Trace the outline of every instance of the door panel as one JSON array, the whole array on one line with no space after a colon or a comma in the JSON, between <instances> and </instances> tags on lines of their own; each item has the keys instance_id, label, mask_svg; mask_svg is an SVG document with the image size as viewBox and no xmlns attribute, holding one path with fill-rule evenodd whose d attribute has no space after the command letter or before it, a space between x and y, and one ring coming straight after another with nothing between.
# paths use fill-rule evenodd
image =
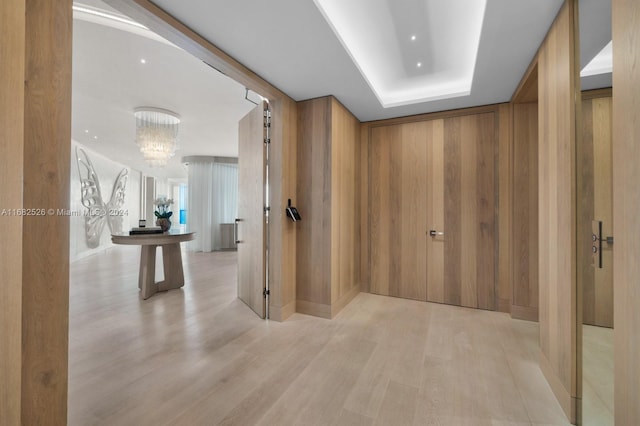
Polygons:
<instances>
[{"instance_id":1,"label":"door panel","mask_svg":"<svg viewBox=\"0 0 640 426\"><path fill-rule=\"evenodd\" d=\"M494 113L483 114L373 128L371 136L371 177L370 196L371 228L371 292L381 294L493 310L495 306L495 237L496 181L495 177L496 137ZM432 230L437 233L433 237L427 234Z\"/></svg>"},{"instance_id":2,"label":"door panel","mask_svg":"<svg viewBox=\"0 0 640 426\"><path fill-rule=\"evenodd\" d=\"M238 218L236 222L238 245L238 297L263 319L265 316L265 298L263 293L265 286L265 234L264 211L265 165L265 137L264 112L266 104L259 105L239 121L238 182Z\"/></svg>"},{"instance_id":3,"label":"door panel","mask_svg":"<svg viewBox=\"0 0 640 426\"><path fill-rule=\"evenodd\" d=\"M427 205L426 214L428 229L438 232L445 232L445 219L444 204L445 200L444 189L444 120L427 121L427 180L426 184L427 192ZM445 244L445 235L438 235L427 238L427 256L426 260L427 268L427 301L441 303L445 303L444 268Z\"/></svg>"},{"instance_id":4,"label":"door panel","mask_svg":"<svg viewBox=\"0 0 640 426\"><path fill-rule=\"evenodd\" d=\"M495 151L496 143L493 113L450 118L445 120L445 186L444 190L445 196L445 303L491 310L495 309Z\"/></svg>"},{"instance_id":5,"label":"door panel","mask_svg":"<svg viewBox=\"0 0 640 426\"><path fill-rule=\"evenodd\" d=\"M425 139L427 123L422 122L376 128L372 129L371 158L371 221L372 225L371 240L371 289L373 293L426 301L426 218L424 213L427 205L425 183L427 179L427 171L425 167L427 145Z\"/></svg>"},{"instance_id":6,"label":"door panel","mask_svg":"<svg viewBox=\"0 0 640 426\"><path fill-rule=\"evenodd\" d=\"M579 279L583 287L583 323L591 325L613 327L613 244L602 243L602 268L594 268L587 259L591 259L591 220L602 221L602 237L613 236L612 185L612 157L611 96L602 98L587 99L582 102L583 125L582 143L578 148L578 155L580 159L580 166L578 180L579 190L581 195L578 219L579 241L578 255L581 260Z\"/></svg>"}]
</instances>

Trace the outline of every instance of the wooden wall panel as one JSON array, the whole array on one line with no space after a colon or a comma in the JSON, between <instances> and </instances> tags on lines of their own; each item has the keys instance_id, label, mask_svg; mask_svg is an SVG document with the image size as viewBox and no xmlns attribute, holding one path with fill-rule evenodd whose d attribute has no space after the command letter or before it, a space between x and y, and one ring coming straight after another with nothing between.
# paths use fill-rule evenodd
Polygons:
<instances>
[{"instance_id":1,"label":"wooden wall panel","mask_svg":"<svg viewBox=\"0 0 640 426\"><path fill-rule=\"evenodd\" d=\"M69 192L71 121L71 74L72 18L71 1L52 2L40 0L29 1L9 0L0 4L0 53L2 57L0 91L0 115L2 142L0 159L3 188L0 198L3 209L69 209ZM4 240L0 247L2 279L0 296L0 424L67 424L67 378L69 275L69 218L48 213L43 216L1 217Z\"/></svg>"},{"instance_id":2,"label":"wooden wall panel","mask_svg":"<svg viewBox=\"0 0 640 426\"><path fill-rule=\"evenodd\" d=\"M264 114L267 104L263 102L251 110L239 121L238 128L238 192L238 217L242 220L238 224L238 239L242 242L238 244L237 263L238 268L237 277L237 292L238 298L248 305L260 318L266 318L266 310L264 293L265 285L265 258L266 227L264 214L266 171L266 147L263 141L266 135L264 123Z\"/></svg>"},{"instance_id":3,"label":"wooden wall panel","mask_svg":"<svg viewBox=\"0 0 640 426\"><path fill-rule=\"evenodd\" d=\"M496 199L497 183L495 177L497 153L497 138L495 112L426 121L408 122L395 125L374 127L371 131L370 166L371 292L382 294L494 310L496 306ZM432 229L446 234L432 238L426 234Z\"/></svg>"},{"instance_id":4,"label":"wooden wall panel","mask_svg":"<svg viewBox=\"0 0 640 426\"><path fill-rule=\"evenodd\" d=\"M427 124L420 122L372 129L371 198L373 204L370 210L372 225L372 284L371 288L374 293L426 301L426 212L427 205L425 184L427 180L426 158L427 154L426 134Z\"/></svg>"},{"instance_id":5,"label":"wooden wall panel","mask_svg":"<svg viewBox=\"0 0 640 426\"><path fill-rule=\"evenodd\" d=\"M594 219L602 222L602 237L613 236L612 151L611 141L612 137L611 121L612 117L612 98L607 98L592 99L594 168ZM595 269L595 278L594 325L613 327L613 246L603 242L602 258L604 267Z\"/></svg>"},{"instance_id":6,"label":"wooden wall panel","mask_svg":"<svg viewBox=\"0 0 640 426\"><path fill-rule=\"evenodd\" d=\"M359 215L357 194L360 133L360 122L342 105L335 98L331 98L331 230L331 268L332 272L331 293L332 317L344 307L360 290L359 286L357 257L359 252L359 242L356 237Z\"/></svg>"},{"instance_id":7,"label":"wooden wall panel","mask_svg":"<svg viewBox=\"0 0 640 426\"><path fill-rule=\"evenodd\" d=\"M331 153L330 141L331 135L331 103L328 97L298 103L298 144L297 153L298 171L297 206L303 219L299 223L296 237L297 255L297 275L296 300L329 306L331 302Z\"/></svg>"},{"instance_id":8,"label":"wooden wall panel","mask_svg":"<svg viewBox=\"0 0 640 426\"><path fill-rule=\"evenodd\" d=\"M355 117L331 96L298 103L298 207L302 217L297 232L297 262L296 311L329 318L336 315L360 290L356 260L359 244L357 233L359 220L357 206L359 201L356 195L359 156L360 124Z\"/></svg>"},{"instance_id":9,"label":"wooden wall panel","mask_svg":"<svg viewBox=\"0 0 640 426\"><path fill-rule=\"evenodd\" d=\"M498 253L497 264L498 281L497 310L503 312L510 312L512 288L512 271L511 235L513 194L513 166L512 162L513 152L513 108L511 104L501 104L498 111L498 129L499 134L498 151L498 187Z\"/></svg>"},{"instance_id":10,"label":"wooden wall panel","mask_svg":"<svg viewBox=\"0 0 640 426\"><path fill-rule=\"evenodd\" d=\"M462 258L461 254L462 248L462 201L461 197L462 157L461 145L462 141L461 128L461 118L457 117L445 120L444 127L445 138L444 143L444 186L445 190L444 203L444 230L445 234L444 243L444 303L456 305L462 305L462 268L461 264Z\"/></svg>"},{"instance_id":11,"label":"wooden wall panel","mask_svg":"<svg viewBox=\"0 0 640 426\"><path fill-rule=\"evenodd\" d=\"M359 182L359 242L360 252L359 271L360 287L362 292L370 292L371 283L371 279L370 275L371 271L370 264L370 230L369 191L370 169L370 135L371 131L370 127L365 124L361 124L360 129L359 164L359 172L358 176Z\"/></svg>"},{"instance_id":12,"label":"wooden wall panel","mask_svg":"<svg viewBox=\"0 0 640 426\"><path fill-rule=\"evenodd\" d=\"M603 237L613 235L612 187L611 114L612 98L601 93L601 97L594 97L586 92L582 102L582 136L577 148L578 167L577 178L578 191L580 195L577 222L577 250L578 262L577 281L582 287L583 323L608 327L613 327L613 258L612 247L603 243L603 268L594 268L592 264L592 220L599 220L603 222Z\"/></svg>"},{"instance_id":13,"label":"wooden wall panel","mask_svg":"<svg viewBox=\"0 0 640 426\"><path fill-rule=\"evenodd\" d=\"M483 114L475 117L464 130L470 142L475 135L475 143L477 147L476 164L476 175L470 177L476 184L476 192L468 194L470 199L472 194L475 196L476 212L475 218L471 218L476 229L476 239L475 250L477 285L477 308L496 311L497 307L496 282L498 238L496 220L498 209L497 197L498 193L497 176L498 143L496 119L496 114Z\"/></svg>"},{"instance_id":14,"label":"wooden wall panel","mask_svg":"<svg viewBox=\"0 0 640 426\"><path fill-rule=\"evenodd\" d=\"M0 128L0 180L3 186L0 196L0 209L17 208L22 207L22 178L23 174L24 122L25 36L25 16L26 6L24 0L8 0L0 3L0 55L3 59L0 63ZM22 352L21 348L22 332L22 238L23 221L22 216L0 216L4 236L0 242L0 274L2 281L0 288L0 349L0 413L0 424L17 425L21 423L21 392Z\"/></svg>"},{"instance_id":15,"label":"wooden wall panel","mask_svg":"<svg viewBox=\"0 0 640 426\"><path fill-rule=\"evenodd\" d=\"M619 425L640 425L640 405L637 400L640 393L640 334L637 327L640 322L640 293L639 289L640 263L640 166L640 76L638 66L640 59L640 3L636 0L617 0L612 2L613 28L613 43L615 47L613 54L613 199L615 249L614 254L614 345L615 351L615 422Z\"/></svg>"},{"instance_id":16,"label":"wooden wall panel","mask_svg":"<svg viewBox=\"0 0 640 426\"><path fill-rule=\"evenodd\" d=\"M561 9L538 53L539 105L539 161L538 165L539 187L539 311L541 358L543 371L562 407L571 421L575 421L576 409L576 348L577 336L575 235L576 231L575 180L576 99L580 99L578 85L578 68L575 63L575 28L574 21L577 17L574 0L568 0Z\"/></svg>"},{"instance_id":17,"label":"wooden wall panel","mask_svg":"<svg viewBox=\"0 0 640 426\"><path fill-rule=\"evenodd\" d=\"M269 102L272 113L270 164L270 191L271 195L270 228L270 255L269 276L270 286L269 309L270 319L282 322L295 312L296 296L296 233L298 224L293 223L285 216L285 208L290 198L294 206L297 204L297 107L295 102L287 98L282 98Z\"/></svg>"},{"instance_id":18,"label":"wooden wall panel","mask_svg":"<svg viewBox=\"0 0 640 426\"><path fill-rule=\"evenodd\" d=\"M390 277L396 290L392 295L405 298L426 301L426 250L427 234L426 214L427 205L426 192L427 170L425 166L427 154L427 144L425 143L426 127L425 123L409 123L401 126L401 147L398 153L399 162L391 173L399 179L396 187L401 189L392 192L398 197L397 204L391 204L392 222L396 222L395 232L390 237L396 241L397 246L392 244L393 250L399 254L399 274ZM392 147L392 153L398 148Z\"/></svg>"},{"instance_id":19,"label":"wooden wall panel","mask_svg":"<svg viewBox=\"0 0 640 426\"><path fill-rule=\"evenodd\" d=\"M371 293L385 295L389 295L396 291L390 289L390 283L395 281L391 264L394 258L391 246L395 236L395 231L392 221L394 217L394 211L392 201L392 176L394 171L392 167L394 163L392 145L400 143L401 133L401 126L390 126L371 129L370 158L370 175L369 198L370 202L369 215L371 223L370 236L371 280L370 289Z\"/></svg>"},{"instance_id":20,"label":"wooden wall panel","mask_svg":"<svg viewBox=\"0 0 640 426\"><path fill-rule=\"evenodd\" d=\"M426 121L427 165L427 178L426 182L427 196L427 207L426 211L427 223L427 230L445 231L445 211L443 207L445 202L444 133L444 119ZM427 254L426 258L427 276L427 301L441 303L445 303L445 282L444 278L445 268L445 238L441 236L427 237Z\"/></svg>"},{"instance_id":21,"label":"wooden wall panel","mask_svg":"<svg viewBox=\"0 0 640 426\"><path fill-rule=\"evenodd\" d=\"M444 120L451 118L489 113L493 114L494 138L494 158L496 194L494 214L497 252L501 254L494 257L499 283L493 294L495 309L509 311L512 290L509 253L511 206L510 194L511 182L509 171L511 166L511 106L507 104L441 112L363 123L361 134L362 143L361 160L361 203L363 207L361 214L361 291L379 292L385 291L379 277L374 276L374 266L372 260L379 256L374 252L378 230L371 213L374 209L374 198L382 185L389 181L382 182L373 175L374 166L380 157L388 158L392 154L378 152L373 147L373 138L393 137L391 135L383 136L382 132L390 132L393 126L420 122L441 124L425 128L424 138L427 144L428 181L426 185L428 194L434 193L434 179L443 179L439 184L443 186L445 177L444 155ZM444 238L427 240L428 264L441 265L442 272L428 266L426 274L444 275ZM444 281L437 279L430 279L427 288L427 297L429 301L445 302ZM442 222L438 223L437 219L432 223L427 223L429 229L444 229L444 209L440 214ZM431 202L432 195L427 195L427 211L435 218ZM432 253L437 256L440 249L442 261L434 260ZM441 170L433 169L439 158ZM446 197L442 192L442 204Z\"/></svg>"},{"instance_id":22,"label":"wooden wall panel","mask_svg":"<svg viewBox=\"0 0 640 426\"><path fill-rule=\"evenodd\" d=\"M512 256L513 262L512 269L513 290L511 304L512 317L538 321L538 162L538 103L526 103L524 104L514 104L513 117L514 138L513 143L513 181Z\"/></svg>"},{"instance_id":23,"label":"wooden wall panel","mask_svg":"<svg viewBox=\"0 0 640 426\"><path fill-rule=\"evenodd\" d=\"M497 142L494 114L482 114L445 119L445 147L444 151L445 167L445 184L444 188L445 208L444 212L445 222L445 303L492 310L496 307L495 279L496 241L495 229L496 203L496 187L495 174Z\"/></svg>"}]
</instances>

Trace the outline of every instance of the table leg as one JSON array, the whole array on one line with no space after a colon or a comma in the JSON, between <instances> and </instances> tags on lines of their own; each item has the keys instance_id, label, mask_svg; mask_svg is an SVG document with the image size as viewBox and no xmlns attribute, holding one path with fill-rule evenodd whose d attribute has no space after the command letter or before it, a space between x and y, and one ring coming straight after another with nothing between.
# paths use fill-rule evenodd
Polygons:
<instances>
[{"instance_id":1,"label":"table leg","mask_svg":"<svg viewBox=\"0 0 640 426\"><path fill-rule=\"evenodd\" d=\"M140 269L139 278L139 286L143 299L146 299L158 291L155 282L156 245L142 245L141 248Z\"/></svg>"},{"instance_id":2,"label":"table leg","mask_svg":"<svg viewBox=\"0 0 640 426\"><path fill-rule=\"evenodd\" d=\"M182 262L180 244L176 243L174 244L170 244L162 245L163 255L163 263L165 280L158 285L158 290L161 291L172 289L176 289L184 286L184 275Z\"/></svg>"}]
</instances>

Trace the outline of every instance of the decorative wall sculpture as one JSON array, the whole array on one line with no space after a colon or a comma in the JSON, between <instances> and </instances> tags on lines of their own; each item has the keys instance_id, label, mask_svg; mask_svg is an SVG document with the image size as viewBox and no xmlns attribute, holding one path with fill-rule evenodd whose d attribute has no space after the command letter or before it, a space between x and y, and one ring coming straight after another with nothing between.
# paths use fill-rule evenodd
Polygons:
<instances>
[{"instance_id":1,"label":"decorative wall sculpture","mask_svg":"<svg viewBox=\"0 0 640 426\"><path fill-rule=\"evenodd\" d=\"M86 243L89 248L95 248L99 246L102 233L106 222L112 234L119 233L123 231L123 218L127 212L123 208L125 200L128 171L124 167L115 180L109 201L105 203L102 197L98 176L86 152L80 148L76 148L76 156L81 185L81 203L87 209L84 216L85 220L85 235Z\"/></svg>"}]
</instances>

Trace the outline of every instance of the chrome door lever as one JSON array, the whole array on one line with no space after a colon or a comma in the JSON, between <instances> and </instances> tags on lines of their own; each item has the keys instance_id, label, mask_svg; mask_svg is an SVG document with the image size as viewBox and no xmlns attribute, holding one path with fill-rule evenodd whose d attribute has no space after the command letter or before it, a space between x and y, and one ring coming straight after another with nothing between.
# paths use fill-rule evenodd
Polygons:
<instances>
[{"instance_id":1,"label":"chrome door lever","mask_svg":"<svg viewBox=\"0 0 640 426\"><path fill-rule=\"evenodd\" d=\"M433 237L440 236L444 236L444 232L440 232L435 230L430 230L429 233L430 236Z\"/></svg>"}]
</instances>

